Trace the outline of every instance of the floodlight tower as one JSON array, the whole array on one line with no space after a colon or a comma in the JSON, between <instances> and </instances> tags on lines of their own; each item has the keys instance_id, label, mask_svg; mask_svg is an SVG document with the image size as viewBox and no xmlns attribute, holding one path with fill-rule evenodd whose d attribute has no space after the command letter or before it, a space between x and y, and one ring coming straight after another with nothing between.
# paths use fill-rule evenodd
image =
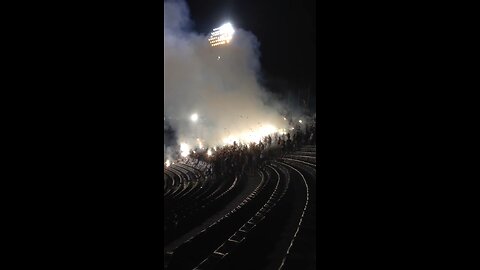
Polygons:
<instances>
[{"instance_id":1,"label":"floodlight tower","mask_svg":"<svg viewBox=\"0 0 480 270\"><path fill-rule=\"evenodd\" d=\"M215 54L216 60L222 62L218 62L220 66L220 64L224 61L223 57L226 53L224 48L232 42L233 36L235 31L231 23L227 22L221 26L213 29L208 40L211 46L211 47L215 49ZM219 66L219 74L223 73L223 69ZM223 75L222 77L223 88L226 88L225 81L223 81Z\"/></svg>"},{"instance_id":2,"label":"floodlight tower","mask_svg":"<svg viewBox=\"0 0 480 270\"><path fill-rule=\"evenodd\" d=\"M221 26L217 28L214 28L213 31L210 36L209 41L212 47L214 47L229 44L231 41L235 32L235 31L231 23L226 23Z\"/></svg>"},{"instance_id":3,"label":"floodlight tower","mask_svg":"<svg viewBox=\"0 0 480 270\"><path fill-rule=\"evenodd\" d=\"M217 28L214 28L210 35L209 42L212 48L215 48L217 56L216 55L216 60L221 60L222 56L221 52L223 51L220 47L225 47L230 44L233 38L233 33L234 35L235 31L231 23L228 22Z\"/></svg>"}]
</instances>

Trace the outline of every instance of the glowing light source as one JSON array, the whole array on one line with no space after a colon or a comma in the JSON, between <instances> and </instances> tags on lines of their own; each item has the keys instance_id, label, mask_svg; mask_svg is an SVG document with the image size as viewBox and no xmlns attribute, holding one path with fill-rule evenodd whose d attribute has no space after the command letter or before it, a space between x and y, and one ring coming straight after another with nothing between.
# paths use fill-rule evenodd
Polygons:
<instances>
[{"instance_id":1,"label":"glowing light source","mask_svg":"<svg viewBox=\"0 0 480 270\"><path fill-rule=\"evenodd\" d=\"M181 156L183 157L187 157L189 153L190 149L190 146L185 143L181 143L180 146Z\"/></svg>"},{"instance_id":2,"label":"glowing light source","mask_svg":"<svg viewBox=\"0 0 480 270\"><path fill-rule=\"evenodd\" d=\"M169 160L168 159L165 163L168 168L171 164Z\"/></svg>"},{"instance_id":3,"label":"glowing light source","mask_svg":"<svg viewBox=\"0 0 480 270\"><path fill-rule=\"evenodd\" d=\"M227 44L232 40L233 36L233 35L235 31L230 23L227 23L218 28L213 29L213 31L210 36L209 41L212 47Z\"/></svg>"},{"instance_id":4,"label":"glowing light source","mask_svg":"<svg viewBox=\"0 0 480 270\"><path fill-rule=\"evenodd\" d=\"M225 138L224 137L223 141L225 145L228 145L233 144L234 140L235 142L236 140L237 139L232 136L230 136Z\"/></svg>"},{"instance_id":5,"label":"glowing light source","mask_svg":"<svg viewBox=\"0 0 480 270\"><path fill-rule=\"evenodd\" d=\"M239 134L235 136L232 135L227 137L223 139L224 145L231 145L235 141L240 144L244 143L248 144L249 143L256 142L260 141L263 137L273 134L279 130L277 128L270 124L260 125L259 123L260 128Z\"/></svg>"},{"instance_id":6,"label":"glowing light source","mask_svg":"<svg viewBox=\"0 0 480 270\"><path fill-rule=\"evenodd\" d=\"M199 114L195 113L191 115L190 119L194 122L196 122L198 119L198 115Z\"/></svg>"},{"instance_id":7,"label":"glowing light source","mask_svg":"<svg viewBox=\"0 0 480 270\"><path fill-rule=\"evenodd\" d=\"M302 123L302 120L299 120L299 123Z\"/></svg>"},{"instance_id":8,"label":"glowing light source","mask_svg":"<svg viewBox=\"0 0 480 270\"><path fill-rule=\"evenodd\" d=\"M212 155L212 152L210 148L207 152L207 155L210 156Z\"/></svg>"}]
</instances>

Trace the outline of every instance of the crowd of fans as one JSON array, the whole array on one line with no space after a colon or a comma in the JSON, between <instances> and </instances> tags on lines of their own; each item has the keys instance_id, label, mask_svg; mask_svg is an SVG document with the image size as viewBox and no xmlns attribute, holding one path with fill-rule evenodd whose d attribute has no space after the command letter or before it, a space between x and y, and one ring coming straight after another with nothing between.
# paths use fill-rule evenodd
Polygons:
<instances>
[{"instance_id":1,"label":"crowd of fans","mask_svg":"<svg viewBox=\"0 0 480 270\"><path fill-rule=\"evenodd\" d=\"M277 133L265 137L257 143L243 144L241 145L236 142L231 145L215 148L210 148L211 155L207 154L209 149L193 149L188 157L183 160L184 162L190 159L195 159L206 162L211 165L206 171L206 175L212 177L220 177L238 175L247 172L246 169L249 168L250 172L262 165L265 160L277 158L299 149L303 145L312 145L316 144L316 127L314 119L311 124L304 123L303 126L299 124L287 133L281 134Z\"/></svg>"}]
</instances>

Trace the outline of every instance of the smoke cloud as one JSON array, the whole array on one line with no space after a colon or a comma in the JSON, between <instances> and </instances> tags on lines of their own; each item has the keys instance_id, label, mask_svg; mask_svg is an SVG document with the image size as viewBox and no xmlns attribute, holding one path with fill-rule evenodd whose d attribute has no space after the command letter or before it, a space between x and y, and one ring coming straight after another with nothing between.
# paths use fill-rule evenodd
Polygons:
<instances>
[{"instance_id":1,"label":"smoke cloud","mask_svg":"<svg viewBox=\"0 0 480 270\"><path fill-rule=\"evenodd\" d=\"M191 29L191 22L187 5L182 1L168 1L163 3L165 7L164 38L164 86L165 108L164 114L172 129L176 131L178 145L185 143L193 147L198 147L200 141L204 147L224 145L234 140L238 142L248 137L242 135L253 133L260 130L269 130L287 128L287 124L279 112L281 107L259 83L258 77L260 73L259 52L259 42L253 34L247 31L237 28L231 42L226 45L213 47L208 43L209 34L194 33ZM194 122L189 118L194 113L198 114L198 120ZM212 24L212 29L221 26ZM248 139L259 139L251 135Z\"/></svg>"}]
</instances>

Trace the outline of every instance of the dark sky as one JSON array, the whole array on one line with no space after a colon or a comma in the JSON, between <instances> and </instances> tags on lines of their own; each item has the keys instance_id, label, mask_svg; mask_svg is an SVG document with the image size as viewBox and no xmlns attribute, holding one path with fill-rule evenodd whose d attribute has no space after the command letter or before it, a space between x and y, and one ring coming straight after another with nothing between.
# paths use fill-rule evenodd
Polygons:
<instances>
[{"instance_id":1,"label":"dark sky","mask_svg":"<svg viewBox=\"0 0 480 270\"><path fill-rule=\"evenodd\" d=\"M188 3L195 30L202 33L208 33L214 28L229 20L235 26L253 32L260 42L260 46L262 70L267 80L278 79L289 82L288 84L301 87L314 86L315 82L316 39L315 34L315 0L286 0L272 1L250 0L189 0Z\"/></svg>"}]
</instances>

